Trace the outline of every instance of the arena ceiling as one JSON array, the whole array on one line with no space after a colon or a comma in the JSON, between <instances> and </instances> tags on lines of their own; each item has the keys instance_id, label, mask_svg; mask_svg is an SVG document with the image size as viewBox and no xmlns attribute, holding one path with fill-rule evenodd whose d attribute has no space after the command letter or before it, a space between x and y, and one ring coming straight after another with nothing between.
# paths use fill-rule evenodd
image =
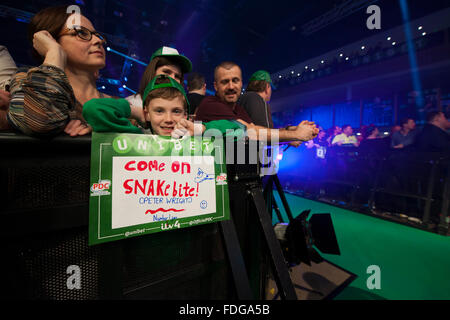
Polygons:
<instances>
[{"instance_id":1,"label":"arena ceiling","mask_svg":"<svg viewBox=\"0 0 450 320\"><path fill-rule=\"evenodd\" d=\"M377 4L381 9L382 31L402 24L402 18L399 1L391 0L342 0L286 1L230 0L226 1L204 0L179 1L175 0L148 1L134 0L125 1L111 0L77 0L68 4L78 4L85 15L93 21L96 29L126 40L135 45L127 48L111 45L111 47L125 54L135 54L137 59L147 62L152 52L162 45L173 46L192 60L195 70L206 75L207 79L212 80L212 72L215 65L224 60L231 60L241 64L245 81L253 71L265 69L272 73L292 65L334 49L375 34L379 30L369 30L366 26L367 15L366 8L371 4ZM2 31L0 44L8 46L16 61L25 64L33 64L27 53L26 24L10 17L0 17L5 30L14 30L13 34ZM448 0L408 0L411 19L415 19L450 6ZM67 1L50 1L44 0L18 1L5 0L2 5L28 12L35 13L45 7L58 4L67 4ZM123 69L123 58L109 55L107 68L102 75L109 77L117 77ZM319 30L307 30L304 26L315 19L322 19ZM131 78L130 83L136 87L138 79L143 69L136 66L135 79Z\"/></svg>"}]
</instances>

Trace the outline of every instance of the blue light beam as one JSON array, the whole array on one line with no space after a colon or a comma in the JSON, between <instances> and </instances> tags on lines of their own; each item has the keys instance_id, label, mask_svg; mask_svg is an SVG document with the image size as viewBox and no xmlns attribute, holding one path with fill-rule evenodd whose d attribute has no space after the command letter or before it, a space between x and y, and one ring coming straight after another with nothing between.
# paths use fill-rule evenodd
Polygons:
<instances>
[{"instance_id":1,"label":"blue light beam","mask_svg":"<svg viewBox=\"0 0 450 320\"><path fill-rule=\"evenodd\" d=\"M147 66L147 64L143 62L133 58L120 52L113 49L109 47L106 48L108 52L111 52L123 57L126 59L127 59L142 65L145 66Z\"/></svg>"},{"instance_id":2,"label":"blue light beam","mask_svg":"<svg viewBox=\"0 0 450 320\"><path fill-rule=\"evenodd\" d=\"M410 24L409 10L406 0L399 0L402 13L402 16L404 24L404 29L405 33L409 59L412 77L413 85L413 89L419 93L416 97L416 106L423 106L424 100L422 92L422 87L418 67L415 49L413 44L412 35Z\"/></svg>"}]
</instances>

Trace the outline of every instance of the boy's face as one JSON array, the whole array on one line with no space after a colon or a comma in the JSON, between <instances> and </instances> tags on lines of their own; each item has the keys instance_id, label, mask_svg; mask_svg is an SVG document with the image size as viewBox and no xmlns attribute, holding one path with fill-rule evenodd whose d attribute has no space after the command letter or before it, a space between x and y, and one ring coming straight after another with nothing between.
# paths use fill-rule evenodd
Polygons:
<instances>
[{"instance_id":1,"label":"boy's face","mask_svg":"<svg viewBox=\"0 0 450 320\"><path fill-rule=\"evenodd\" d=\"M146 121L149 121L155 134L165 136L170 136L175 127L176 123L182 119L187 117L184 108L183 101L181 97L177 97L171 100L159 98L155 98L151 100L147 106L145 106L144 112Z\"/></svg>"}]
</instances>

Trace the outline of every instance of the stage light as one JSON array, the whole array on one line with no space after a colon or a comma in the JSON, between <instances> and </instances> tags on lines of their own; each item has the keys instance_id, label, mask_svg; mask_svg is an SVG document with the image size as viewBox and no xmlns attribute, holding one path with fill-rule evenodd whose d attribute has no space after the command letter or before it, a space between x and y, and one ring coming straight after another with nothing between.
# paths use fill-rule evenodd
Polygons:
<instances>
[{"instance_id":1,"label":"stage light","mask_svg":"<svg viewBox=\"0 0 450 320\"><path fill-rule=\"evenodd\" d=\"M121 87L126 88L127 88L127 86L125 84Z\"/></svg>"},{"instance_id":2,"label":"stage light","mask_svg":"<svg viewBox=\"0 0 450 320\"><path fill-rule=\"evenodd\" d=\"M324 60L321 60L322 65L324 62Z\"/></svg>"},{"instance_id":3,"label":"stage light","mask_svg":"<svg viewBox=\"0 0 450 320\"><path fill-rule=\"evenodd\" d=\"M395 40L393 43L392 41L392 45L395 46L396 44Z\"/></svg>"},{"instance_id":4,"label":"stage light","mask_svg":"<svg viewBox=\"0 0 450 320\"><path fill-rule=\"evenodd\" d=\"M312 67L311 71L314 72L314 69Z\"/></svg>"},{"instance_id":5,"label":"stage light","mask_svg":"<svg viewBox=\"0 0 450 320\"><path fill-rule=\"evenodd\" d=\"M422 30L423 26L420 26L419 25L418 30Z\"/></svg>"},{"instance_id":6,"label":"stage light","mask_svg":"<svg viewBox=\"0 0 450 320\"><path fill-rule=\"evenodd\" d=\"M423 31L422 36L424 36L428 33L424 32Z\"/></svg>"},{"instance_id":7,"label":"stage light","mask_svg":"<svg viewBox=\"0 0 450 320\"><path fill-rule=\"evenodd\" d=\"M305 69L308 69L308 66L305 66Z\"/></svg>"},{"instance_id":8,"label":"stage light","mask_svg":"<svg viewBox=\"0 0 450 320\"><path fill-rule=\"evenodd\" d=\"M298 78L301 74L299 73L297 74Z\"/></svg>"},{"instance_id":9,"label":"stage light","mask_svg":"<svg viewBox=\"0 0 450 320\"><path fill-rule=\"evenodd\" d=\"M390 35L388 38L387 36L387 41L390 41L391 39Z\"/></svg>"},{"instance_id":10,"label":"stage light","mask_svg":"<svg viewBox=\"0 0 450 320\"><path fill-rule=\"evenodd\" d=\"M363 46L362 45L361 50L364 50L365 48L365 46Z\"/></svg>"},{"instance_id":11,"label":"stage light","mask_svg":"<svg viewBox=\"0 0 450 320\"><path fill-rule=\"evenodd\" d=\"M291 71L291 74L294 74L294 71Z\"/></svg>"},{"instance_id":12,"label":"stage light","mask_svg":"<svg viewBox=\"0 0 450 320\"><path fill-rule=\"evenodd\" d=\"M349 57L346 57L345 60L348 61L349 59Z\"/></svg>"},{"instance_id":13,"label":"stage light","mask_svg":"<svg viewBox=\"0 0 450 320\"><path fill-rule=\"evenodd\" d=\"M333 225L330 213L312 214L310 219L307 220L311 210L306 210L288 223L281 223L277 224L274 229L282 247L286 259L290 265L297 265L302 262L311 266L311 261L315 263L319 263L324 260L318 251L328 254L340 255L340 251ZM318 249L317 251L314 246Z\"/></svg>"},{"instance_id":14,"label":"stage light","mask_svg":"<svg viewBox=\"0 0 450 320\"><path fill-rule=\"evenodd\" d=\"M106 89L106 87L104 86L100 87L103 89Z\"/></svg>"},{"instance_id":15,"label":"stage light","mask_svg":"<svg viewBox=\"0 0 450 320\"><path fill-rule=\"evenodd\" d=\"M279 79L283 78L281 77L283 76L279 75Z\"/></svg>"},{"instance_id":16,"label":"stage light","mask_svg":"<svg viewBox=\"0 0 450 320\"><path fill-rule=\"evenodd\" d=\"M343 57L343 53L342 53L338 56Z\"/></svg>"},{"instance_id":17,"label":"stage light","mask_svg":"<svg viewBox=\"0 0 450 320\"><path fill-rule=\"evenodd\" d=\"M358 133L355 134L358 136L360 136L362 134L358 132Z\"/></svg>"},{"instance_id":18,"label":"stage light","mask_svg":"<svg viewBox=\"0 0 450 320\"><path fill-rule=\"evenodd\" d=\"M128 79L127 77L126 77L124 77L124 81L126 81L127 83Z\"/></svg>"},{"instance_id":19,"label":"stage light","mask_svg":"<svg viewBox=\"0 0 450 320\"><path fill-rule=\"evenodd\" d=\"M109 47L107 47L106 50L109 51L112 49Z\"/></svg>"},{"instance_id":20,"label":"stage light","mask_svg":"<svg viewBox=\"0 0 450 320\"><path fill-rule=\"evenodd\" d=\"M388 132L384 132L384 135L388 135L390 133Z\"/></svg>"}]
</instances>

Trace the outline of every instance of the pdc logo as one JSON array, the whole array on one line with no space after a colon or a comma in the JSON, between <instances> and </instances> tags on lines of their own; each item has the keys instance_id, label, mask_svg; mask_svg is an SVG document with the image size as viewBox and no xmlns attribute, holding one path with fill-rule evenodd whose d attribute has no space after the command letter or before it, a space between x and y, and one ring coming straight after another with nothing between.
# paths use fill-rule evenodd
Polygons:
<instances>
[{"instance_id":1,"label":"pdc logo","mask_svg":"<svg viewBox=\"0 0 450 320\"><path fill-rule=\"evenodd\" d=\"M216 177L216 184L219 185L223 185L227 184L227 175L226 173L222 173Z\"/></svg>"},{"instance_id":2,"label":"pdc logo","mask_svg":"<svg viewBox=\"0 0 450 320\"><path fill-rule=\"evenodd\" d=\"M101 180L97 183L95 183L91 186L90 190L91 192L91 196L95 196L108 195L111 193L107 190L109 190L111 183L111 181L109 180Z\"/></svg>"}]
</instances>

